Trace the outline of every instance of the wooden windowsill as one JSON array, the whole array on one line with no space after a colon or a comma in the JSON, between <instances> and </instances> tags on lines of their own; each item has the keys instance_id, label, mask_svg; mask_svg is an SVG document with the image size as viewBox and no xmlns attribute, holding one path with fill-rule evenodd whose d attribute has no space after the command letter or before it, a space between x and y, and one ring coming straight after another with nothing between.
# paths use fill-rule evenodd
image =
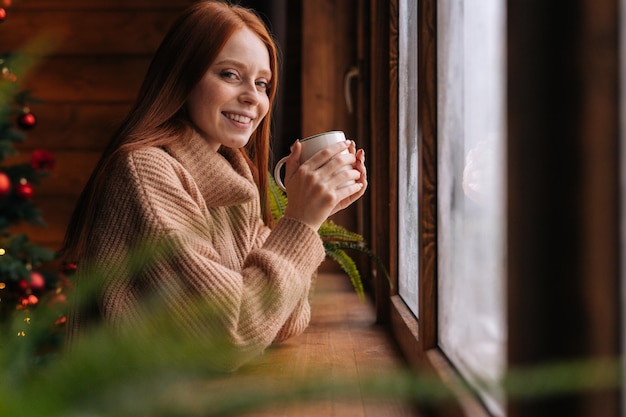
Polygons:
<instances>
[{"instance_id":1,"label":"wooden windowsill","mask_svg":"<svg viewBox=\"0 0 626 417\"><path fill-rule=\"evenodd\" d=\"M319 273L312 302L312 317L310 325L304 333L270 349L257 361L236 373L232 378L258 378L258 384L274 384L291 387L303 380L316 381L311 378L319 378L319 384L335 384L344 380L355 381L351 385L357 389L350 391L349 399L342 389L330 390L310 401L282 402L245 415L249 417L282 416L288 417L365 416L389 417L418 415L412 406L396 399L388 398L378 399L359 389L359 383L369 378L386 375L391 371L405 369L406 364L386 328L375 323L375 311L370 301L360 302L347 277L341 274Z\"/></svg>"}]
</instances>

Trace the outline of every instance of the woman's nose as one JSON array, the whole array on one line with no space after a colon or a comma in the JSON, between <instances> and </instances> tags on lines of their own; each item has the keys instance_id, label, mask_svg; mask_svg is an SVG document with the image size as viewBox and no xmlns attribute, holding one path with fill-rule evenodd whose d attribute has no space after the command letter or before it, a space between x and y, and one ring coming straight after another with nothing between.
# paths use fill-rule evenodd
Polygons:
<instances>
[{"instance_id":1,"label":"woman's nose","mask_svg":"<svg viewBox=\"0 0 626 417\"><path fill-rule=\"evenodd\" d=\"M239 99L243 102L251 104L256 104L259 100L258 96L259 92L255 83L252 81L250 82L246 82L242 84L242 90L240 94Z\"/></svg>"}]
</instances>

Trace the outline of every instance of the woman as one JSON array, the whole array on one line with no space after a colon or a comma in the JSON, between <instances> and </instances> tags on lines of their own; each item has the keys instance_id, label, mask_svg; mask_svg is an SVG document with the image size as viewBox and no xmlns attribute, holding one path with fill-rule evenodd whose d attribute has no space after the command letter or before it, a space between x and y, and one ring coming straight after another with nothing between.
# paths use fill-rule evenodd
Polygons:
<instances>
[{"instance_id":1,"label":"woman","mask_svg":"<svg viewBox=\"0 0 626 417\"><path fill-rule=\"evenodd\" d=\"M303 332L310 318L308 299L311 277L325 256L317 230L326 218L362 197L367 185L363 150L356 151L353 142L338 143L300 164L300 144L296 141L286 165L286 185L289 202L284 217L273 226L267 200L269 144L271 110L277 87L278 71L276 46L261 20L250 10L221 2L201 1L188 8L175 22L155 54L133 108L114 135L78 201L66 235L63 253L66 260L78 263L76 289L92 287L97 276L95 301L73 308L68 325L68 343L72 343L93 321L105 321L116 329L141 328L154 313L155 304L164 309L180 332L200 345L226 344L226 352L215 365L233 370L272 344ZM141 268L133 267L138 250L144 248ZM344 188L338 186L353 179L355 184ZM338 170L348 163L355 169Z\"/></svg>"}]
</instances>

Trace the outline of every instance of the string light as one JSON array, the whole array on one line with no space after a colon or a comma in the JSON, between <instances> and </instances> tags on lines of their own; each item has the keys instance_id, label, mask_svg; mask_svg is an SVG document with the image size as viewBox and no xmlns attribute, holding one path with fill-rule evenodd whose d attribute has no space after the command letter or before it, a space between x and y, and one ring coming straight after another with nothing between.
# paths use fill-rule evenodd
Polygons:
<instances>
[{"instance_id":1,"label":"string light","mask_svg":"<svg viewBox=\"0 0 626 417\"><path fill-rule=\"evenodd\" d=\"M1 77L11 82L16 82L17 80L17 76L14 74L10 72L9 68L5 67L3 67L1 71ZM1 61L0 63L1 65Z\"/></svg>"}]
</instances>

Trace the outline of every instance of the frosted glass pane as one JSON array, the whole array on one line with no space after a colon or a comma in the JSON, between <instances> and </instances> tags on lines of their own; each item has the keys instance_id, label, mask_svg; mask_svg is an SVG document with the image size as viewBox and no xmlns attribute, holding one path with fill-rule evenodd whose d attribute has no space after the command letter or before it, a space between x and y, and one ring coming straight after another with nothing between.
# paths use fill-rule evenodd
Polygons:
<instances>
[{"instance_id":1,"label":"frosted glass pane","mask_svg":"<svg viewBox=\"0 0 626 417\"><path fill-rule=\"evenodd\" d=\"M469 381L483 380L494 383L495 388L482 391L483 398L494 415L503 415L503 402L496 383L503 373L505 360L505 340L504 243L504 170L505 51L504 0L439 0L438 5L438 272L439 342L444 352Z\"/></svg>"},{"instance_id":2,"label":"frosted glass pane","mask_svg":"<svg viewBox=\"0 0 626 417\"><path fill-rule=\"evenodd\" d=\"M417 106L417 3L413 0L401 0L399 6L399 60L398 73L399 95L399 148L398 163L399 237L399 272L398 287L399 294L417 318L418 314L418 202L418 187Z\"/></svg>"}]
</instances>

